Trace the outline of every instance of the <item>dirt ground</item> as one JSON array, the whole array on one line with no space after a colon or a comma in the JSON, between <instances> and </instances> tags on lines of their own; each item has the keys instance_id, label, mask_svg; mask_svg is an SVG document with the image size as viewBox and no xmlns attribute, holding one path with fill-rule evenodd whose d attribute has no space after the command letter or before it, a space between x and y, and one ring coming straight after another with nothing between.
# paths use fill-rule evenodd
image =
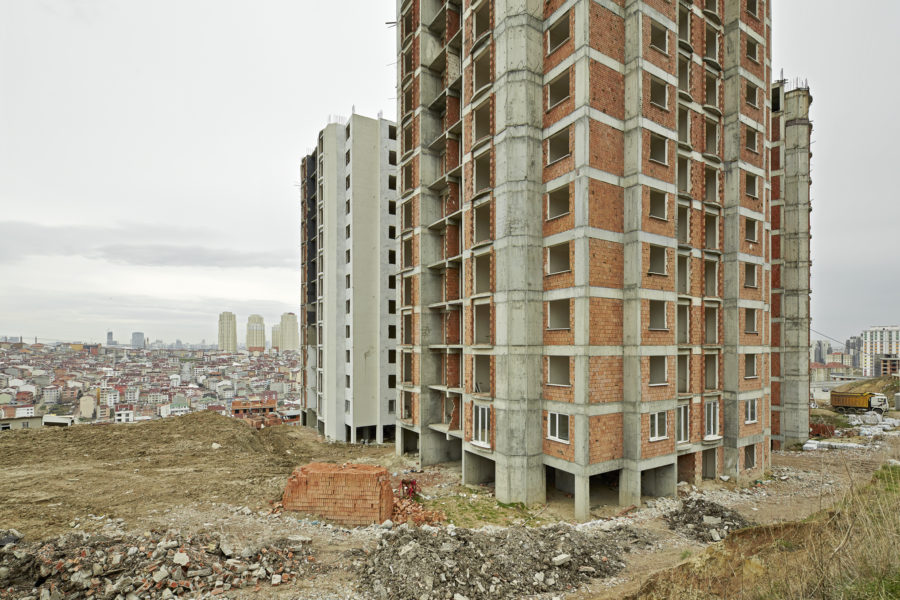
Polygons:
<instances>
[{"instance_id":1,"label":"dirt ground","mask_svg":"<svg viewBox=\"0 0 900 600\"><path fill-rule=\"evenodd\" d=\"M244 544L260 544L285 534L310 536L318 567L313 577L286 587L231 592L232 598L353 598L347 572L359 552L369 552L378 541L374 528L344 529L305 515L271 512L271 503L279 499L289 473L296 467L311 461L377 463L391 470L395 489L404 477L418 480L427 508L445 510L450 522L462 527L539 525L571 519L572 499L561 493L552 493L546 506L501 505L493 497L491 487L461 486L458 465L443 465L418 472L412 458L395 456L393 445L365 446L326 442L307 427L279 427L254 431L243 423L211 413L197 413L182 417L126 426L86 426L15 431L0 435L0 455L5 459L0 475L0 529L15 528L31 541L74 531L102 531L117 519L123 519L116 527L129 532L176 530L190 534L219 533ZM798 520L832 506L851 485L864 483L885 460L900 456L900 438L892 437L866 450L774 452L771 472L764 483L745 485L706 481L697 490L707 499L733 509L751 521L765 525ZM651 574L689 561L708 546L669 529L650 497L644 508L616 517L621 508L606 504L592 507L595 518L618 520L647 533L653 544L627 555L625 569L614 578L597 581L563 597L576 600L621 598L635 593Z\"/></svg>"}]
</instances>

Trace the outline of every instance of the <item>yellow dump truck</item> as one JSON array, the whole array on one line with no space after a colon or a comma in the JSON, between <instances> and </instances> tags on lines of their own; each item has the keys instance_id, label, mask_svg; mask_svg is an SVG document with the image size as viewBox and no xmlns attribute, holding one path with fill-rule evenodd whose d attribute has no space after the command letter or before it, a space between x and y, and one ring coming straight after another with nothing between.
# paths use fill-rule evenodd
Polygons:
<instances>
[{"instance_id":1,"label":"yellow dump truck","mask_svg":"<svg viewBox=\"0 0 900 600\"><path fill-rule=\"evenodd\" d=\"M888 402L887 398L884 394L871 392L844 392L832 391L830 394L832 409L841 412L861 412L874 411L881 414L888 410Z\"/></svg>"}]
</instances>

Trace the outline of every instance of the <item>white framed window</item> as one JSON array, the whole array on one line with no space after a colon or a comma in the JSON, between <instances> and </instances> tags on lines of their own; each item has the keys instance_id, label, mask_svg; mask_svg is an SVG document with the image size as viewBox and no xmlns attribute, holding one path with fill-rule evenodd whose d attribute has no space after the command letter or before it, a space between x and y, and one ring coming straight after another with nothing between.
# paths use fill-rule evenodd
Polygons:
<instances>
[{"instance_id":1,"label":"white framed window","mask_svg":"<svg viewBox=\"0 0 900 600\"><path fill-rule=\"evenodd\" d=\"M705 402L705 438L714 438L719 436L719 405L718 400L714 400Z\"/></svg>"},{"instance_id":2,"label":"white framed window","mask_svg":"<svg viewBox=\"0 0 900 600\"><path fill-rule=\"evenodd\" d=\"M667 413L664 411L649 414L649 441L656 441L668 438L667 437Z\"/></svg>"},{"instance_id":3,"label":"white framed window","mask_svg":"<svg viewBox=\"0 0 900 600\"><path fill-rule=\"evenodd\" d=\"M486 446L490 445L490 406L473 405L473 443Z\"/></svg>"},{"instance_id":4,"label":"white framed window","mask_svg":"<svg viewBox=\"0 0 900 600\"><path fill-rule=\"evenodd\" d=\"M678 406L676 409L676 443L684 443L689 441L690 435L690 404L684 404Z\"/></svg>"},{"instance_id":5,"label":"white framed window","mask_svg":"<svg viewBox=\"0 0 900 600\"><path fill-rule=\"evenodd\" d=\"M548 428L547 437L552 440L567 443L570 441L569 426L569 415L560 413L548 412Z\"/></svg>"},{"instance_id":6,"label":"white framed window","mask_svg":"<svg viewBox=\"0 0 900 600\"><path fill-rule=\"evenodd\" d=\"M758 420L758 398L748 399L745 403L745 423L756 423Z\"/></svg>"},{"instance_id":7,"label":"white framed window","mask_svg":"<svg viewBox=\"0 0 900 600\"><path fill-rule=\"evenodd\" d=\"M753 378L757 378L757 355L752 353L744 354L745 372L744 378L747 379Z\"/></svg>"}]
</instances>

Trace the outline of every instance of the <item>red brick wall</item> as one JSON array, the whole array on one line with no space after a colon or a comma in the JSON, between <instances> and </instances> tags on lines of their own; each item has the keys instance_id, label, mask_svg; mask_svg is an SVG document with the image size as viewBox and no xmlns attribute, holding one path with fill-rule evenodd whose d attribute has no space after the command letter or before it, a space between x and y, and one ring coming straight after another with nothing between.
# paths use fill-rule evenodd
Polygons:
<instances>
[{"instance_id":1,"label":"red brick wall","mask_svg":"<svg viewBox=\"0 0 900 600\"><path fill-rule=\"evenodd\" d=\"M623 457L623 422L621 413L590 417L589 421L590 443L590 460L591 464L617 459Z\"/></svg>"},{"instance_id":2,"label":"red brick wall","mask_svg":"<svg viewBox=\"0 0 900 600\"><path fill-rule=\"evenodd\" d=\"M282 499L285 510L315 514L345 525L365 525L382 522L391 517L393 505L393 496L388 469L373 465L311 463L295 470L289 478Z\"/></svg>"}]
</instances>

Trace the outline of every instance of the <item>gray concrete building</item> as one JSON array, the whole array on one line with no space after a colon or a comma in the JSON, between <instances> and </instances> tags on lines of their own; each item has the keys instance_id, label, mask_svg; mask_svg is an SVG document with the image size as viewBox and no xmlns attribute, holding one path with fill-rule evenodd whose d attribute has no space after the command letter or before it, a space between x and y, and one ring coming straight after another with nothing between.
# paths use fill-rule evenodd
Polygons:
<instances>
[{"instance_id":1,"label":"gray concrete building","mask_svg":"<svg viewBox=\"0 0 900 600\"><path fill-rule=\"evenodd\" d=\"M373 119L353 114L349 120L329 124L318 136L315 150L301 162L303 228L302 233L302 295L305 304L301 313L301 349L304 376L301 399L305 409L304 423L315 427L330 439L354 442L366 439L382 442L385 435L392 436L395 416L396 272L397 267L396 236L397 139L395 123L382 118Z\"/></svg>"}]
</instances>

